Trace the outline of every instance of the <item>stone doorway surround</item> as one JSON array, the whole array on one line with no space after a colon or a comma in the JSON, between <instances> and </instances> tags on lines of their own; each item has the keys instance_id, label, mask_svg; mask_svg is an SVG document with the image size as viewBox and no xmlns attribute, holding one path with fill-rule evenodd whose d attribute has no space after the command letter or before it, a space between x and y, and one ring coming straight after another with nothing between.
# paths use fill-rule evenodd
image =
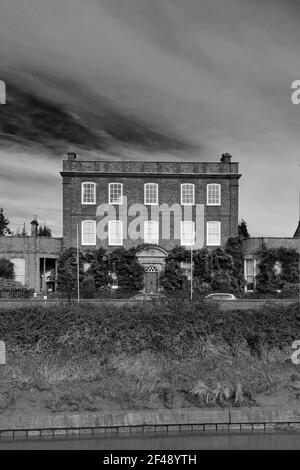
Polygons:
<instances>
[{"instance_id":1,"label":"stone doorway surround","mask_svg":"<svg viewBox=\"0 0 300 470\"><path fill-rule=\"evenodd\" d=\"M145 275L146 277L148 269L154 270L156 267L158 279L165 266L165 260L168 255L167 251L161 247L156 245L148 245L150 246L144 247L137 251L136 256L140 264L144 267ZM145 292L146 279L145 277L144 287L143 291ZM158 282L158 293L161 289Z\"/></svg>"}]
</instances>

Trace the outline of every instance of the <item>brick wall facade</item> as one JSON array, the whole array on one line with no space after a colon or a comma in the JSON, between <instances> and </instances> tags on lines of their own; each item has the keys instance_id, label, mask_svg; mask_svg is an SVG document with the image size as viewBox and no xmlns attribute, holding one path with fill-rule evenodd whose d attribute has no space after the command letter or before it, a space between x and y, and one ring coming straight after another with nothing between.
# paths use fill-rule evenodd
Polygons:
<instances>
[{"instance_id":1,"label":"brick wall facade","mask_svg":"<svg viewBox=\"0 0 300 470\"><path fill-rule=\"evenodd\" d=\"M15 258L20 258L25 260L25 284L38 292L40 291L40 259L44 258L57 260L59 258L62 248L62 239L60 238L27 236L25 237L16 236L10 237L1 236L0 239L0 258L12 259Z\"/></svg>"},{"instance_id":2,"label":"brick wall facade","mask_svg":"<svg viewBox=\"0 0 300 470\"><path fill-rule=\"evenodd\" d=\"M76 237L77 223L79 228L79 239L81 244L81 221L86 220L94 220L98 223L103 217L96 216L97 207L101 204L108 204L108 191L109 183L116 182L123 183L123 193L127 198L127 207L137 203L144 204L144 183L158 183L159 205L164 204L171 206L175 203L180 204L181 200L181 183L193 183L195 187L195 205L192 210L192 220L196 221L196 205L203 205L203 217L200 221L201 229L204 234L204 247L206 243L206 221L221 221L221 245L225 244L228 238L237 235L238 225L238 181L241 176L238 172L238 163L231 162L229 158L222 158L221 162L212 163L208 162L137 162L115 161L77 161L75 155L71 154L68 160L63 161L63 170L61 174L63 179L63 231L64 247L76 246ZM81 186L83 182L92 182L96 184L96 203L92 205L85 205L81 203ZM221 206L208 206L206 203L208 183L219 183L221 187ZM171 215L170 232L170 239L162 239L160 229L159 245L168 251L181 243L180 237L174 237L174 217ZM144 239L134 239L126 238L123 247L128 248L144 243ZM100 240L97 236L96 247L114 248L108 246L108 240ZM137 215L127 216L128 225ZM115 206L118 219L121 206ZM146 206L149 215L152 206Z\"/></svg>"}]
</instances>

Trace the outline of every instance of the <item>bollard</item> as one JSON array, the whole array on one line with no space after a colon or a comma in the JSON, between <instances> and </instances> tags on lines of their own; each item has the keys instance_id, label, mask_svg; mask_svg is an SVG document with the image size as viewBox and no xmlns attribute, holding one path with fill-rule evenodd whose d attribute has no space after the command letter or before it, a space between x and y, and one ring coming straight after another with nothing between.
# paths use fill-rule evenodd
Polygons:
<instances>
[{"instance_id":1,"label":"bollard","mask_svg":"<svg viewBox=\"0 0 300 470\"><path fill-rule=\"evenodd\" d=\"M4 341L0 341L0 365L5 365L6 363L6 352L5 343Z\"/></svg>"}]
</instances>

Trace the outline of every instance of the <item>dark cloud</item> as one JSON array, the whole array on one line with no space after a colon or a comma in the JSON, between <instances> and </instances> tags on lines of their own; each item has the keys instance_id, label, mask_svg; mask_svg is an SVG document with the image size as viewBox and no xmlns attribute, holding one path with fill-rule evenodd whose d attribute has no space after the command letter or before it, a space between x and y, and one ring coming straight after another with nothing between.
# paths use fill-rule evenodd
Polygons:
<instances>
[{"instance_id":1,"label":"dark cloud","mask_svg":"<svg viewBox=\"0 0 300 470\"><path fill-rule=\"evenodd\" d=\"M27 217L34 212L35 195L41 193L39 200L41 217L47 219L49 200L58 208L51 207L51 222L56 225L61 215L59 165L54 155L60 157L71 147L83 158L107 158L215 160L225 151L229 151L240 164L243 177L240 181L240 216L247 220L251 233L289 236L294 232L298 216L298 170L300 107L291 104L291 83L300 77L299 60L300 26L299 1L256 0L107 0L0 0L0 77L8 83L8 105L0 107L0 156L7 164L4 171L20 175L19 181L9 186L1 175L0 159L0 196L13 216L22 213ZM34 165L38 177L29 185L21 178L20 167L27 174ZM22 210L15 209L8 194L22 190ZM42 176L46 171L56 183L45 190Z\"/></svg>"},{"instance_id":2,"label":"dark cloud","mask_svg":"<svg viewBox=\"0 0 300 470\"><path fill-rule=\"evenodd\" d=\"M92 112L75 115L69 108L68 103L64 106L50 101L29 90L27 91L13 83L8 78L7 83L7 104L0 109L0 137L2 146L13 143L29 149L35 149L40 148L56 155L62 155L69 146L84 151L110 151L114 153L119 147L152 151L165 151L188 150L192 146L182 139L170 136L161 129L157 130L149 124L136 117L130 116L112 108L106 99L97 99L98 103L96 109Z\"/></svg>"}]
</instances>

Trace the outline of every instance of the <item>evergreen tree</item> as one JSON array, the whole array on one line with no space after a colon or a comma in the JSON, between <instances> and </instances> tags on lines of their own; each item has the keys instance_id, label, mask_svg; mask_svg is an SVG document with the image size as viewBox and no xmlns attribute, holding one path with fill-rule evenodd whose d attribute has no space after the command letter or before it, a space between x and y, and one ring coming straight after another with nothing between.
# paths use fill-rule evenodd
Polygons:
<instances>
[{"instance_id":1,"label":"evergreen tree","mask_svg":"<svg viewBox=\"0 0 300 470\"><path fill-rule=\"evenodd\" d=\"M9 223L10 223L9 219L5 217L3 209L4 208L0 208L0 236L10 235L11 234L11 230L9 228Z\"/></svg>"},{"instance_id":2,"label":"evergreen tree","mask_svg":"<svg viewBox=\"0 0 300 470\"><path fill-rule=\"evenodd\" d=\"M43 226L40 225L37 231L37 236L41 236L50 237L52 236L52 232L50 228L49 228L45 222Z\"/></svg>"},{"instance_id":3,"label":"evergreen tree","mask_svg":"<svg viewBox=\"0 0 300 470\"><path fill-rule=\"evenodd\" d=\"M0 278L13 279L14 279L15 275L14 270L14 264L9 260L5 258L1 258L0 261Z\"/></svg>"},{"instance_id":4,"label":"evergreen tree","mask_svg":"<svg viewBox=\"0 0 300 470\"><path fill-rule=\"evenodd\" d=\"M247 228L247 224L244 219L242 219L238 226L238 233L239 237L246 239L250 238L250 235Z\"/></svg>"},{"instance_id":5,"label":"evergreen tree","mask_svg":"<svg viewBox=\"0 0 300 470\"><path fill-rule=\"evenodd\" d=\"M58 264L58 276L57 278L58 290L65 295L66 295L69 300L71 299L72 295L76 295L78 287L77 270L77 250L71 247L63 252L59 259ZM83 281L83 257L81 252L80 254L79 264L80 272L80 277L79 282Z\"/></svg>"}]
</instances>

